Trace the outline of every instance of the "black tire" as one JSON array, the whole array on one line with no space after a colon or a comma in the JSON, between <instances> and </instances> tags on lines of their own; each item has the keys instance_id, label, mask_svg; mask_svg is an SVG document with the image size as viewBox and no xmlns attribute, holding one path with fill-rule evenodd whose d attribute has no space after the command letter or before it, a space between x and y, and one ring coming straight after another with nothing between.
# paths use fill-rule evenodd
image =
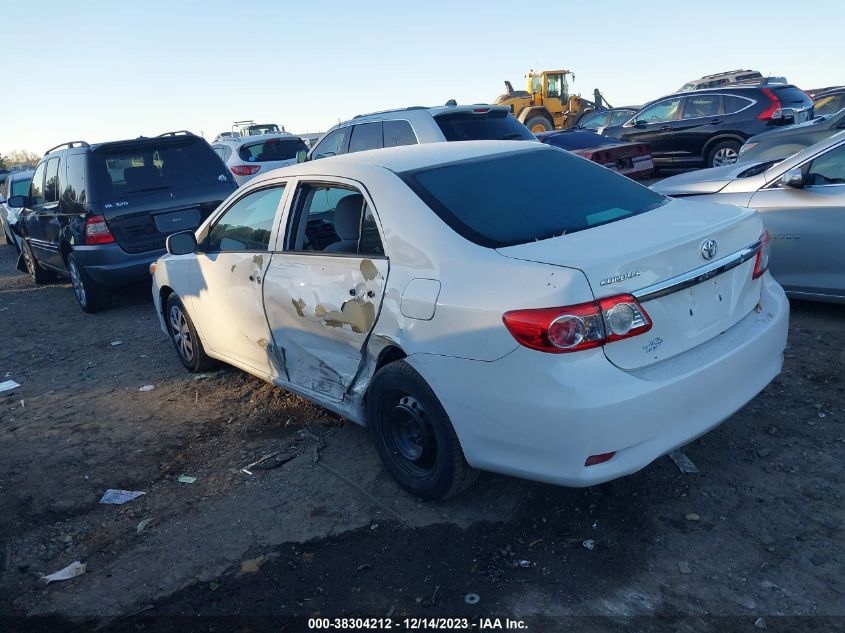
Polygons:
<instances>
[{"instance_id":1,"label":"black tire","mask_svg":"<svg viewBox=\"0 0 845 633\"><path fill-rule=\"evenodd\" d=\"M456 495L469 487L478 473L467 464L457 436L445 411L432 389L410 365L401 360L389 364L379 370L372 379L367 398L367 421L375 447L385 466L400 486L413 495L426 500L440 500Z\"/></svg>"},{"instance_id":2,"label":"black tire","mask_svg":"<svg viewBox=\"0 0 845 633\"><path fill-rule=\"evenodd\" d=\"M67 267L74 293L81 308L87 313L96 313L111 306L111 293L94 282L79 263L74 253L70 253L67 260Z\"/></svg>"},{"instance_id":3,"label":"black tire","mask_svg":"<svg viewBox=\"0 0 845 633\"><path fill-rule=\"evenodd\" d=\"M46 269L41 266L31 249L25 238L23 241L22 253L23 259L27 272L35 283L40 285L55 280L57 276L55 272Z\"/></svg>"},{"instance_id":4,"label":"black tire","mask_svg":"<svg viewBox=\"0 0 845 633\"><path fill-rule=\"evenodd\" d=\"M709 150L706 163L706 167L714 167L732 164L736 162L741 144L737 141L731 140L726 140L717 143Z\"/></svg>"},{"instance_id":5,"label":"black tire","mask_svg":"<svg viewBox=\"0 0 845 633\"><path fill-rule=\"evenodd\" d=\"M531 117L525 121L525 126L533 133L540 133L546 131L551 131L554 129L552 124L546 117L539 115Z\"/></svg>"},{"instance_id":6,"label":"black tire","mask_svg":"<svg viewBox=\"0 0 845 633\"><path fill-rule=\"evenodd\" d=\"M219 363L208 356L205 352L201 341L184 305L176 294L172 293L168 296L165 306L165 320L171 340L183 365L188 371L193 373L205 371L215 366Z\"/></svg>"}]
</instances>

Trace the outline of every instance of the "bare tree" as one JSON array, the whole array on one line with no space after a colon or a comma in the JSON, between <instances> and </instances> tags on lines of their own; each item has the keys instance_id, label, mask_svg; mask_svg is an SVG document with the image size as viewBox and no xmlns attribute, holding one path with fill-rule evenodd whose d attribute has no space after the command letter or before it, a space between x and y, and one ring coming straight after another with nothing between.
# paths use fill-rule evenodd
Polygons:
<instances>
[{"instance_id":1,"label":"bare tree","mask_svg":"<svg viewBox=\"0 0 845 633\"><path fill-rule=\"evenodd\" d=\"M5 158L5 163L7 168L22 165L34 165L39 161L40 156L28 150L12 150Z\"/></svg>"}]
</instances>

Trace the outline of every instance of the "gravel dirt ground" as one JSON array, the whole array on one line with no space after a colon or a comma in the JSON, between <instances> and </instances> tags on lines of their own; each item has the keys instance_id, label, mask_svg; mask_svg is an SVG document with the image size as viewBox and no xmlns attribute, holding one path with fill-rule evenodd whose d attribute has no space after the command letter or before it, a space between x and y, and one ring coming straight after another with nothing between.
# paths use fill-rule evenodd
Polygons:
<instances>
[{"instance_id":1,"label":"gravel dirt ground","mask_svg":"<svg viewBox=\"0 0 845 633\"><path fill-rule=\"evenodd\" d=\"M469 617L526 618L533 630L639 630L734 630L833 630L845 626L845 513L843 495L845 444L845 306L794 302L784 373L742 411L684 449L701 474L684 474L666 457L626 479L591 489L566 489L485 474L465 496L443 503L421 503L403 493L383 471L363 429L230 367L198 378L185 373L159 327L145 286L118 293L113 309L93 316L81 313L65 280L39 287L15 269L14 249L0 242L0 380L16 380L21 388L0 394L0 614L21 631L100 626L105 630L224 630L226 621L236 630L283 630L279 623L288 616ZM87 564L85 575L45 586L40 578L77 560ZM97 503L107 488L143 491L147 494L122 506ZM280 451L248 476L242 466ZM179 482L180 474L198 478L193 484ZM288 631L307 628L290 620Z\"/></svg>"}]
</instances>

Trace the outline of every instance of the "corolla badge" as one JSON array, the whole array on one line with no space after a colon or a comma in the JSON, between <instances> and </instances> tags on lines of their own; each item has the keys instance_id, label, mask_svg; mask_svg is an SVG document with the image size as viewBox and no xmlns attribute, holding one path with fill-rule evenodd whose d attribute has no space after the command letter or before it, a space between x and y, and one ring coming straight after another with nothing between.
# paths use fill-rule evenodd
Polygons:
<instances>
[{"instance_id":1,"label":"corolla badge","mask_svg":"<svg viewBox=\"0 0 845 633\"><path fill-rule=\"evenodd\" d=\"M620 282L629 279L640 276L642 271L636 270L611 277L600 280L600 286L603 286Z\"/></svg>"},{"instance_id":2,"label":"corolla badge","mask_svg":"<svg viewBox=\"0 0 845 633\"><path fill-rule=\"evenodd\" d=\"M709 260L713 258L717 254L718 250L718 246L717 242L713 239L708 239L702 243L701 248L701 254L703 258Z\"/></svg>"}]
</instances>

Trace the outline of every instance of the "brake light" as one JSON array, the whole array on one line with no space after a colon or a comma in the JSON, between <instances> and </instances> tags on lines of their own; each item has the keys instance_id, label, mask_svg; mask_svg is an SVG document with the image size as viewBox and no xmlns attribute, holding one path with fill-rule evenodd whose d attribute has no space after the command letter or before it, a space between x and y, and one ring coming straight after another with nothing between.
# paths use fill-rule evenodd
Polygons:
<instances>
[{"instance_id":1,"label":"brake light","mask_svg":"<svg viewBox=\"0 0 845 633\"><path fill-rule=\"evenodd\" d=\"M231 172L238 176L246 176L256 174L260 170L261 166L259 165L237 165L230 168Z\"/></svg>"},{"instance_id":2,"label":"brake light","mask_svg":"<svg viewBox=\"0 0 845 633\"><path fill-rule=\"evenodd\" d=\"M768 120L772 118L776 111L781 109L782 105L778 97L774 94L772 90L768 88L761 88L761 90L770 100L769 106L757 116L759 120Z\"/></svg>"},{"instance_id":3,"label":"brake light","mask_svg":"<svg viewBox=\"0 0 845 633\"><path fill-rule=\"evenodd\" d=\"M85 238L84 243L87 245L111 243L115 241L105 220L104 216L100 215L94 215L87 218L85 226Z\"/></svg>"},{"instance_id":4,"label":"brake light","mask_svg":"<svg viewBox=\"0 0 845 633\"><path fill-rule=\"evenodd\" d=\"M651 329L652 323L647 313L633 296L626 294L566 307L532 309L509 311L503 315L503 322L511 334L521 345L539 351L550 353L565 353L589 349L641 334Z\"/></svg>"},{"instance_id":5,"label":"brake light","mask_svg":"<svg viewBox=\"0 0 845 633\"><path fill-rule=\"evenodd\" d=\"M490 111L492 109L488 108L474 108L473 111L473 113L486 113Z\"/></svg>"},{"instance_id":6,"label":"brake light","mask_svg":"<svg viewBox=\"0 0 845 633\"><path fill-rule=\"evenodd\" d=\"M756 256L755 264L752 275L752 279L757 279L765 273L769 265L770 241L770 237L767 231L764 231L760 238L761 246Z\"/></svg>"}]
</instances>

